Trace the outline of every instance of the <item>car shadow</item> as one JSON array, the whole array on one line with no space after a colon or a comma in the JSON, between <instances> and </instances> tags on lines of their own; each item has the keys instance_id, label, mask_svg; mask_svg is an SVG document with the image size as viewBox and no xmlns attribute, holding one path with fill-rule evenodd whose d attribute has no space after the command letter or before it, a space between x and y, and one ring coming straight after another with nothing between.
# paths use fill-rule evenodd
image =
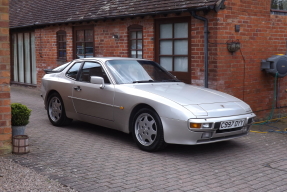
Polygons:
<instances>
[{"instance_id":1,"label":"car shadow","mask_svg":"<svg viewBox=\"0 0 287 192\"><path fill-rule=\"evenodd\" d=\"M165 155L169 154L172 155L189 154L193 156L196 155L207 155L205 154L213 155L227 153L230 151L239 150L237 151L247 150L248 145L242 142L236 140L231 140L213 143L197 145L188 145L168 144L166 148L162 150L152 153L159 155ZM126 145L128 149L134 148L132 149L140 150L136 145L132 138L131 134L127 134L120 131L107 128L79 121L74 121L69 125L61 128L66 129L72 130L71 129L77 132L84 132L90 134L97 135L98 137L102 137L111 141L111 142L115 142L121 145ZM144 153L148 153L150 152L141 151Z\"/></svg>"},{"instance_id":2,"label":"car shadow","mask_svg":"<svg viewBox=\"0 0 287 192\"><path fill-rule=\"evenodd\" d=\"M74 120L70 125L62 127L63 129L67 129L72 130L83 132L90 134L95 134L98 136L102 136L106 138L108 138L114 141L117 140L123 142L131 143L133 142L132 137L130 134L127 134L120 131L104 127L88 123L80 121L76 121Z\"/></svg>"}]
</instances>

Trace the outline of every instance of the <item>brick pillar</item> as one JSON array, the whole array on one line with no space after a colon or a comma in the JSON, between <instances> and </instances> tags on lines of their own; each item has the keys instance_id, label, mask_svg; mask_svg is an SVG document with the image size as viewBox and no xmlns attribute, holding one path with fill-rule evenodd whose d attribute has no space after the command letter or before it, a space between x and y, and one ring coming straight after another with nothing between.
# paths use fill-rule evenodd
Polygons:
<instances>
[{"instance_id":1,"label":"brick pillar","mask_svg":"<svg viewBox=\"0 0 287 192\"><path fill-rule=\"evenodd\" d=\"M10 96L10 58L9 35L9 0L0 0L0 155L4 154L11 153L12 149L12 141L11 119Z\"/></svg>"}]
</instances>

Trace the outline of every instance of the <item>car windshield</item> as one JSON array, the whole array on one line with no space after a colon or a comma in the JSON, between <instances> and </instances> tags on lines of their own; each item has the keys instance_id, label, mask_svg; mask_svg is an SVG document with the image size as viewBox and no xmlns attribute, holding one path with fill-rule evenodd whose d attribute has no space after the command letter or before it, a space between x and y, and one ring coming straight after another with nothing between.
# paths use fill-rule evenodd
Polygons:
<instances>
[{"instance_id":1,"label":"car windshield","mask_svg":"<svg viewBox=\"0 0 287 192\"><path fill-rule=\"evenodd\" d=\"M178 82L179 80L177 79L163 68L155 62L143 60L110 60L106 62L106 63L109 70L116 82L116 83L121 84L139 83L154 82Z\"/></svg>"}]
</instances>

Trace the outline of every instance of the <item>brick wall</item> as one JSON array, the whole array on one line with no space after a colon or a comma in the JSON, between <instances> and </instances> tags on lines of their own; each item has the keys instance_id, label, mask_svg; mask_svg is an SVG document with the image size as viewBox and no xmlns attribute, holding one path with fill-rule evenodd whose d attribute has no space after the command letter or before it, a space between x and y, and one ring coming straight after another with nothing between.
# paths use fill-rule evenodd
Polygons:
<instances>
[{"instance_id":1,"label":"brick wall","mask_svg":"<svg viewBox=\"0 0 287 192\"><path fill-rule=\"evenodd\" d=\"M217 14L217 18L210 23L210 43L218 43L217 45L213 44L211 46L210 60L211 65L216 64L217 68L217 79L214 88L231 94L246 101L252 108L258 117L267 117L272 107L274 84L275 78L261 71L261 60L276 54L285 54L286 50L287 31L287 16L270 15L270 0L264 0L253 1L243 0L230 0L225 2L226 9L221 11ZM286 113L287 99L285 90L287 83L286 78L278 79L278 99L276 105L278 109L276 111L277 115ZM227 50L225 43L230 40L240 40L241 50L231 55ZM240 25L240 32L235 32L235 25Z\"/></svg>"},{"instance_id":2,"label":"brick wall","mask_svg":"<svg viewBox=\"0 0 287 192\"><path fill-rule=\"evenodd\" d=\"M11 153L12 149L11 144L12 135L11 130L11 119L10 96L10 64L9 37L9 27L8 0L0 0L0 154Z\"/></svg>"},{"instance_id":3,"label":"brick wall","mask_svg":"<svg viewBox=\"0 0 287 192\"><path fill-rule=\"evenodd\" d=\"M37 83L38 89L41 84L41 80L45 73L44 73L43 69L54 68L62 64L67 63L64 61L58 61L57 58L57 48L56 35L57 31L62 30L66 31L67 39L67 62L72 60L73 58L72 53L73 55L72 48L72 27L70 26L59 26L55 27L48 27L40 29L36 29L35 32L35 41L37 70Z\"/></svg>"}]
</instances>

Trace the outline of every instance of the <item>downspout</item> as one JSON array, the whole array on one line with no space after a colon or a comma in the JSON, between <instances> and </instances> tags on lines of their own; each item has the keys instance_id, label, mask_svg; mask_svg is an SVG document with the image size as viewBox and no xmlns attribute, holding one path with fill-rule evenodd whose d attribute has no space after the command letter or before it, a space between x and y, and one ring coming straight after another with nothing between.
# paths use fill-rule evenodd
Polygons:
<instances>
[{"instance_id":1,"label":"downspout","mask_svg":"<svg viewBox=\"0 0 287 192\"><path fill-rule=\"evenodd\" d=\"M207 88L208 88L208 33L209 35L208 26L208 19L197 15L196 14L194 10L191 10L189 11L191 15L195 18L199 20L204 21L204 70L205 74L204 77L205 75L204 87Z\"/></svg>"}]
</instances>

